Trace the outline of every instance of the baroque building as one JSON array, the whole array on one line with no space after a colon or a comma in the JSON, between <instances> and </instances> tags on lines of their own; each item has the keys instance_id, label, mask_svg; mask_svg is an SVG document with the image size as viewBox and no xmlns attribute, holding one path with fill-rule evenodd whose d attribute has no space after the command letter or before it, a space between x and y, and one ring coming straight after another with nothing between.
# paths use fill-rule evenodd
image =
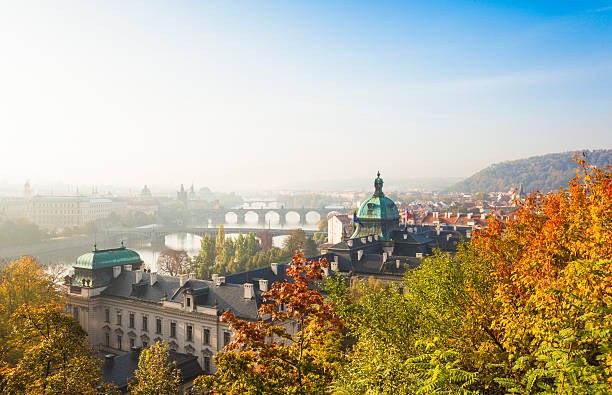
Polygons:
<instances>
[{"instance_id":1,"label":"baroque building","mask_svg":"<svg viewBox=\"0 0 612 395\"><path fill-rule=\"evenodd\" d=\"M231 340L232 332L229 326L220 320L221 313L229 311L242 319L252 321L269 319L259 315L258 311L262 303L262 293L268 290L274 282L286 281L285 271L286 265L273 263L269 267L255 271L243 280L238 276L228 283L224 277L215 276L209 281L196 279L194 274L178 276L166 276L143 270L140 255L122 245L118 248L94 250L79 257L74 264L74 274L65 277L63 286L67 297L67 309L88 333L88 342L101 353L123 354L139 347L145 348L159 340L165 341L173 351L196 356L204 373L211 373L215 371L213 356Z\"/></svg>"}]
</instances>

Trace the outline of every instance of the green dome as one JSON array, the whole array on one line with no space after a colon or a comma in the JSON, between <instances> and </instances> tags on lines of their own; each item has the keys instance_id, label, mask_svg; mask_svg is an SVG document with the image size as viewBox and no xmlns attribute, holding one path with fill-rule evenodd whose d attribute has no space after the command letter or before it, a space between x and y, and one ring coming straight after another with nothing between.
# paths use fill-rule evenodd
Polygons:
<instances>
[{"instance_id":1,"label":"green dome","mask_svg":"<svg viewBox=\"0 0 612 395\"><path fill-rule=\"evenodd\" d=\"M142 259L140 258L139 254L132 250L122 247L120 248L101 250L94 249L94 251L82 255L78 257L73 267L77 268L92 269L92 270L97 269L130 264L138 264L142 263Z\"/></svg>"},{"instance_id":2,"label":"green dome","mask_svg":"<svg viewBox=\"0 0 612 395\"><path fill-rule=\"evenodd\" d=\"M357 223L355 231L351 238L363 237L372 234L377 235L384 240L390 240L391 232L398 227L400 217L398 209L394 202L385 196L382 190L383 182L379 172L374 182L375 190L372 196L363 202L356 214L358 219L362 224Z\"/></svg>"},{"instance_id":3,"label":"green dome","mask_svg":"<svg viewBox=\"0 0 612 395\"><path fill-rule=\"evenodd\" d=\"M398 209L394 202L390 199L384 196L382 189L383 181L381 177L379 172L375 181L375 191L373 195L362 203L357 213L357 216L360 220L365 219L395 219L399 220L400 217Z\"/></svg>"}]
</instances>

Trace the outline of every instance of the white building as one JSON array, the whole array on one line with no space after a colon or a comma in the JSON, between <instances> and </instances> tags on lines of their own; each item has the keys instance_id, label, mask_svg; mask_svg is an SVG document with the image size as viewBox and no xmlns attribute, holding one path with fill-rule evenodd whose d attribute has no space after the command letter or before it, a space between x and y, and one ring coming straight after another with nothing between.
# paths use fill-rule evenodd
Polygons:
<instances>
[{"instance_id":1,"label":"white building","mask_svg":"<svg viewBox=\"0 0 612 395\"><path fill-rule=\"evenodd\" d=\"M197 280L193 274L178 277L164 276L141 270L142 262L137 252L122 247L108 250L95 250L78 258L74 265L74 275L66 277L64 287L68 300L68 310L79 322L87 332L90 345L104 353L122 354L134 347L146 347L159 340L165 341L173 351L195 355L205 373L213 373L216 369L212 357L231 340L232 334L230 327L219 318L224 311L232 311L238 318L254 321L267 318L259 315L258 311L262 302L261 293L267 291L272 283L285 280L285 265L273 264L267 268L251 271L250 279L241 284L229 283L222 277L215 276L212 281ZM232 280L240 281L240 274Z\"/></svg>"},{"instance_id":2,"label":"white building","mask_svg":"<svg viewBox=\"0 0 612 395\"><path fill-rule=\"evenodd\" d=\"M353 231L352 222L346 214L330 213L328 216L328 243L333 244L337 244L350 237Z\"/></svg>"},{"instance_id":3,"label":"white building","mask_svg":"<svg viewBox=\"0 0 612 395\"><path fill-rule=\"evenodd\" d=\"M62 228L68 226L76 226L108 217L113 210L113 204L112 200L104 198L91 198L80 196L35 196L29 201L27 212L29 219L43 228Z\"/></svg>"}]
</instances>

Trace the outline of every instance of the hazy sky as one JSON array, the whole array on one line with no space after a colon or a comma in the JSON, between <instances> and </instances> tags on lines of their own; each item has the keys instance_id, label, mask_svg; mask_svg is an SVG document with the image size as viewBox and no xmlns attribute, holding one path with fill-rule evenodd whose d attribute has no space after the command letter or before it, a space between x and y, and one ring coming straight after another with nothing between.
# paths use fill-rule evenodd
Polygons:
<instances>
[{"instance_id":1,"label":"hazy sky","mask_svg":"<svg viewBox=\"0 0 612 395\"><path fill-rule=\"evenodd\" d=\"M612 1L508 1L340 2L318 1L48 1L0 1L0 182L45 182L171 185L182 183L227 190L271 187L321 179L370 177L380 169L385 179L432 176L467 176L491 163L551 152L612 147Z\"/></svg>"}]
</instances>

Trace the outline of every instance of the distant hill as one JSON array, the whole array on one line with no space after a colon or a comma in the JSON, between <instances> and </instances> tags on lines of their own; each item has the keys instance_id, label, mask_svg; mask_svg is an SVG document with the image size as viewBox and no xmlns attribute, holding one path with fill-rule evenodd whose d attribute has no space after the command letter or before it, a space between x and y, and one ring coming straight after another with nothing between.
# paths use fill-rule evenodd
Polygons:
<instances>
[{"instance_id":1,"label":"distant hill","mask_svg":"<svg viewBox=\"0 0 612 395\"><path fill-rule=\"evenodd\" d=\"M574 176L577 166L572 160L572 152L564 152L531 157L530 158L494 164L461 181L446 189L447 192L462 192L471 193L486 192L507 191L522 183L525 192L530 193L533 189L545 192L558 189L562 186L567 186L568 180ZM612 149L590 151L586 150L573 152L586 152L588 162L600 168L612 165Z\"/></svg>"}]
</instances>

